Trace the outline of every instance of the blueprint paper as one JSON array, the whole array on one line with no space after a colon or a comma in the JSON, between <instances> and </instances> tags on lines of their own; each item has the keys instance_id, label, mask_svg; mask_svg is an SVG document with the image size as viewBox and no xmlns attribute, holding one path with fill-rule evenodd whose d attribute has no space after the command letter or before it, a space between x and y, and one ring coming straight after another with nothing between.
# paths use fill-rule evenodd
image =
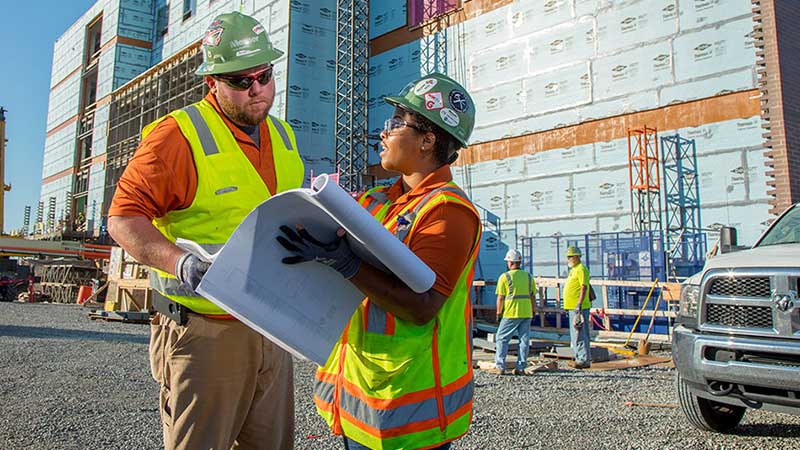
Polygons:
<instances>
[{"instance_id":1,"label":"blueprint paper","mask_svg":"<svg viewBox=\"0 0 800 450\"><path fill-rule=\"evenodd\" d=\"M289 265L281 264L281 259L290 254L274 239L280 234L279 226L301 224L320 241L332 241L338 228L343 227L348 233L347 239L356 254L374 266L393 273L416 292L424 292L431 288L436 274L343 190L324 174L316 179L311 189L295 189L271 197L247 216L217 255L198 288L198 292L234 316L294 355L323 365L351 316L365 295L336 271L322 264L311 262Z\"/></svg>"}]
</instances>

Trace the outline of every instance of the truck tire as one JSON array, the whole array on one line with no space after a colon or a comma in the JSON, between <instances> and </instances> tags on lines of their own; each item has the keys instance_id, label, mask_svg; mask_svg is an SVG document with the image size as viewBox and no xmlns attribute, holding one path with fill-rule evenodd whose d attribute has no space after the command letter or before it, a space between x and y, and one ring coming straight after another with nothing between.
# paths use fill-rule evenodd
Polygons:
<instances>
[{"instance_id":1,"label":"truck tire","mask_svg":"<svg viewBox=\"0 0 800 450\"><path fill-rule=\"evenodd\" d=\"M684 414L692 425L701 430L725 433L736 427L742 419L745 413L746 407L735 406L709 400L695 395L679 374L677 374L676 379L678 397L679 403Z\"/></svg>"}]
</instances>

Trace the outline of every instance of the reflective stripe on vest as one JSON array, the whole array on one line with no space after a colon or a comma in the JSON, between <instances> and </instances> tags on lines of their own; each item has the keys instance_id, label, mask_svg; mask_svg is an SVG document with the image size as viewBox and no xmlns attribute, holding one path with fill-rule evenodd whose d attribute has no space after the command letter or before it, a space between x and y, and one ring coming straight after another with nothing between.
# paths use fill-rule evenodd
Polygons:
<instances>
[{"instance_id":1,"label":"reflective stripe on vest","mask_svg":"<svg viewBox=\"0 0 800 450\"><path fill-rule=\"evenodd\" d=\"M508 285L508 292L505 298L506 301L515 300L526 299L530 299L532 292L532 278L530 274L528 274L528 280L529 282L528 287L529 295L514 295L514 289L513 278L509 271L502 274L505 279Z\"/></svg>"},{"instance_id":2,"label":"reflective stripe on vest","mask_svg":"<svg viewBox=\"0 0 800 450\"><path fill-rule=\"evenodd\" d=\"M334 431L373 449L426 448L449 442L467 432L471 417L473 388L471 353L471 310L469 296L480 238L479 228L468 261L452 293L433 321L420 327L397 318L367 300L356 311L325 366L318 370L314 398L318 411ZM479 214L456 184L450 183L406 205L400 213L414 220L397 230L398 221L387 217L382 221L390 232L404 234L406 246L413 235L418 218L443 201L456 202L470 208L479 224ZM366 193L360 200L365 207L371 204ZM390 320L395 322L393 333L387 332Z\"/></svg>"},{"instance_id":3,"label":"reflective stripe on vest","mask_svg":"<svg viewBox=\"0 0 800 450\"><path fill-rule=\"evenodd\" d=\"M178 237L193 240L214 254L224 244L241 221L257 206L271 195L262 178L239 146L233 134L209 101L203 100L183 109L174 111L145 127L142 134L144 139L165 117L173 117L190 146L198 178L198 184L192 204L186 209L171 211L153 221L157 229L173 243ZM277 192L300 187L304 178L303 164L293 144L293 133L288 124L269 115L267 122L275 166ZM152 268L149 284L165 296L200 314L227 314L223 310L204 298L196 295L181 285L175 277L168 273Z\"/></svg>"},{"instance_id":4,"label":"reflective stripe on vest","mask_svg":"<svg viewBox=\"0 0 800 450\"><path fill-rule=\"evenodd\" d=\"M378 186L367 191L359 198L359 203L379 221L382 223L392 203L388 198L387 192L389 187L383 186Z\"/></svg>"},{"instance_id":5,"label":"reflective stripe on vest","mask_svg":"<svg viewBox=\"0 0 800 450\"><path fill-rule=\"evenodd\" d=\"M420 401L407 403L390 408L380 409L372 407L366 402L353 395L346 388L341 388L340 396L342 403L342 408L352 417L365 425L376 429L387 430L398 428L416 422L438 419L438 410L436 398L424 399ZM465 385L442 397L445 415L450 416L473 400L474 384L471 378ZM332 404L334 399L335 384L327 382L317 381L314 387L315 400L325 403Z\"/></svg>"}]
</instances>

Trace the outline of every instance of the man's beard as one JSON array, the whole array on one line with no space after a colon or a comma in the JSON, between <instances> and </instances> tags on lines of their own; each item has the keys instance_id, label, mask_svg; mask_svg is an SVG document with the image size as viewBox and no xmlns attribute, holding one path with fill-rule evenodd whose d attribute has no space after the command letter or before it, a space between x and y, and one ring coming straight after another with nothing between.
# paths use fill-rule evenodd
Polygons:
<instances>
[{"instance_id":1,"label":"man's beard","mask_svg":"<svg viewBox=\"0 0 800 450\"><path fill-rule=\"evenodd\" d=\"M217 99L223 112L236 124L244 126L256 126L265 120L272 106L272 102L266 102L264 112L258 115L248 112L241 106L236 104L226 97L218 94Z\"/></svg>"}]
</instances>

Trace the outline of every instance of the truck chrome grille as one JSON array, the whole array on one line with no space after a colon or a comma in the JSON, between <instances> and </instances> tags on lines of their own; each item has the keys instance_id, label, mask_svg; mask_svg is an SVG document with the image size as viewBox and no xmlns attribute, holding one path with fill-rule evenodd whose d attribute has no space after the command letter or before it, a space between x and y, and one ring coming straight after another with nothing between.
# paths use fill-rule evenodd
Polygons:
<instances>
[{"instance_id":1,"label":"truck chrome grille","mask_svg":"<svg viewBox=\"0 0 800 450\"><path fill-rule=\"evenodd\" d=\"M750 306L719 304L706 304L706 323L714 325L749 328L754 328L773 329L773 323L772 308L769 306Z\"/></svg>"},{"instance_id":2,"label":"truck chrome grille","mask_svg":"<svg viewBox=\"0 0 800 450\"><path fill-rule=\"evenodd\" d=\"M711 283L708 293L710 295L732 297L749 297L770 298L771 294L770 277L744 277L730 278L726 277L714 279Z\"/></svg>"}]
</instances>

